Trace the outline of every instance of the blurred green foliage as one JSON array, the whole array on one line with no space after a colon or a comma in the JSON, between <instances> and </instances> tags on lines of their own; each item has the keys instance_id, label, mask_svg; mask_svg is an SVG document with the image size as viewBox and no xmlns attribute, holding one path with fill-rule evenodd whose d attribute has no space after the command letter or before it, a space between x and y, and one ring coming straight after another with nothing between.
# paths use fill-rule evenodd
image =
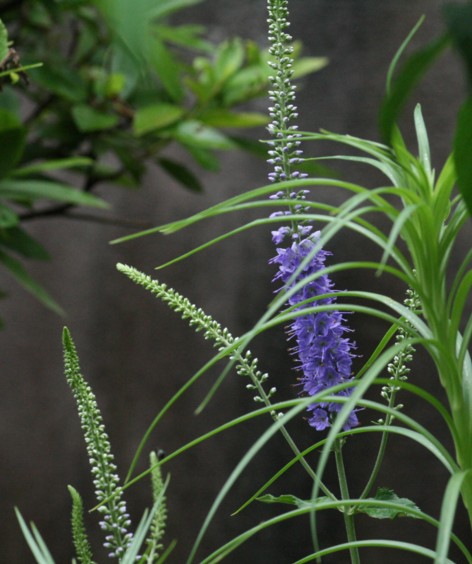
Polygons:
<instances>
[{"instance_id":1,"label":"blurred green foliage","mask_svg":"<svg viewBox=\"0 0 472 564\"><path fill-rule=\"evenodd\" d=\"M197 175L184 163L167 157L162 153L170 144L177 143L204 169L218 170L218 150L257 150L257 144L227 131L266 125L266 114L240 110L238 106L267 92L268 53L251 41L233 37L215 45L205 38L205 28L199 25L172 25L168 16L203 0L80 0L23 0L3 2L0 38L0 262L23 286L49 307L59 311L59 307L41 286L30 277L23 264L23 259L48 259L48 252L23 229L26 222L34 218L71 214L76 206L107 207L107 203L92 193L102 182L138 187L149 164L155 163L187 189L200 192L203 188ZM327 64L323 58L297 58L293 74L300 76L317 70Z\"/></svg>"}]
</instances>

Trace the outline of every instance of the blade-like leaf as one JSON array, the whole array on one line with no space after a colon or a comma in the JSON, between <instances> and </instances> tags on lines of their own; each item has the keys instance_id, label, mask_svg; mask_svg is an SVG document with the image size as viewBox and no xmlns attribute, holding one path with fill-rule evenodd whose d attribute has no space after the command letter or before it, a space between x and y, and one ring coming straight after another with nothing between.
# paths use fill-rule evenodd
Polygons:
<instances>
[{"instance_id":1,"label":"blade-like leaf","mask_svg":"<svg viewBox=\"0 0 472 564\"><path fill-rule=\"evenodd\" d=\"M53 181L4 179L0 183L0 197L22 200L35 201L33 200L44 199L99 208L107 208L108 204L103 200L89 193L83 192L70 186Z\"/></svg>"},{"instance_id":2,"label":"blade-like leaf","mask_svg":"<svg viewBox=\"0 0 472 564\"><path fill-rule=\"evenodd\" d=\"M415 86L431 65L441 54L450 43L449 36L444 35L410 57L391 86L390 94L385 99L381 107L379 119L380 128L383 138L390 143L393 129L402 108Z\"/></svg>"},{"instance_id":3,"label":"blade-like leaf","mask_svg":"<svg viewBox=\"0 0 472 564\"><path fill-rule=\"evenodd\" d=\"M463 105L459 113L454 141L454 161L457 174L457 183L462 196L467 206L469 212L472 216L472 95Z\"/></svg>"}]
</instances>

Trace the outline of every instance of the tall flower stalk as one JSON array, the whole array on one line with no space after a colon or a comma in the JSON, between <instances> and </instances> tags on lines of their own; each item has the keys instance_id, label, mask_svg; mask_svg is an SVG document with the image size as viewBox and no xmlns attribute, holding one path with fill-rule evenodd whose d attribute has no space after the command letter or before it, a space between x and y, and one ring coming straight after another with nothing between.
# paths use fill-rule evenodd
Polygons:
<instances>
[{"instance_id":1,"label":"tall flower stalk","mask_svg":"<svg viewBox=\"0 0 472 564\"><path fill-rule=\"evenodd\" d=\"M289 24L288 19L287 0L268 0L270 53L274 59L269 63L274 72L270 78L271 88L268 95L273 105L268 109L272 120L267 128L274 139L269 142L270 146L268 163L274 168L269 174L269 179L274 183L307 176L294 168L302 161L302 152L296 126L292 121L298 117L295 101L295 87L291 82L293 71L291 36L285 31ZM289 290L304 279L309 280L299 291L292 294L287 302L296 312L317 305L326 305L335 303L333 284L326 274L315 275L323 270L326 258L332 253L325 250L317 250L320 231L315 231L308 221L295 221L289 216L307 211L303 203L308 191L292 192L288 191L277 191L271 198L293 200L288 210L275 212L271 217L285 215L291 223L272 232L272 239L276 247L276 255L270 262L279 266L273 281L282 281L282 290ZM291 351L297 359L297 368L301 373L299 380L302 395L312 396L331 387L352 380L352 363L354 343L344 336L350 329L346 326L344 317L338 310L305 314L298 316L288 329L289 337L297 342ZM323 430L329 427L343 405L336 402L319 402L309 406L309 424L317 430ZM347 431L359 423L354 410L343 425ZM341 396L348 396L351 390L345 389L337 394ZM326 294L324 298L316 298Z\"/></svg>"}]
</instances>

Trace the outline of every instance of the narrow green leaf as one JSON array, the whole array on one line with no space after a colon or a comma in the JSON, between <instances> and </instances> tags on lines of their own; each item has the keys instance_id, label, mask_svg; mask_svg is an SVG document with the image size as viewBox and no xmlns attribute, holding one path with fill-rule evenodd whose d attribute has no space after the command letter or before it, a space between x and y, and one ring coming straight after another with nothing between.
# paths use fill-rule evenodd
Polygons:
<instances>
[{"instance_id":1,"label":"narrow green leaf","mask_svg":"<svg viewBox=\"0 0 472 564\"><path fill-rule=\"evenodd\" d=\"M185 111L182 107L171 104L162 103L160 104L155 104L138 108L134 116L133 127L135 134L139 136L157 129L165 127L177 122L184 115Z\"/></svg>"},{"instance_id":2,"label":"narrow green leaf","mask_svg":"<svg viewBox=\"0 0 472 564\"><path fill-rule=\"evenodd\" d=\"M449 3L443 6L443 12L445 21L454 44L462 57L468 74L469 83L472 87L472 4L467 4Z\"/></svg>"},{"instance_id":3,"label":"narrow green leaf","mask_svg":"<svg viewBox=\"0 0 472 564\"><path fill-rule=\"evenodd\" d=\"M94 162L93 159L82 157L70 157L72 158L54 159L32 164L32 165L23 166L14 170L10 174L11 177L15 177L28 176L53 171L66 169L79 168L91 166Z\"/></svg>"},{"instance_id":4,"label":"narrow green leaf","mask_svg":"<svg viewBox=\"0 0 472 564\"><path fill-rule=\"evenodd\" d=\"M181 79L180 64L171 52L164 44L156 38L154 38L151 53L151 57L152 63L156 72L166 91L173 101L178 102L182 100L184 94Z\"/></svg>"},{"instance_id":5,"label":"narrow green leaf","mask_svg":"<svg viewBox=\"0 0 472 564\"><path fill-rule=\"evenodd\" d=\"M22 200L34 201L40 199L45 199L79 205L101 208L107 208L108 204L103 200L89 193L83 192L70 186L56 182L43 180L18 180L8 178L0 181L0 197Z\"/></svg>"},{"instance_id":6,"label":"narrow green leaf","mask_svg":"<svg viewBox=\"0 0 472 564\"><path fill-rule=\"evenodd\" d=\"M13 227L18 224L19 220L18 216L9 208L1 203L0 206L0 229L4 230ZM1 237L1 231L0 234Z\"/></svg>"},{"instance_id":7,"label":"narrow green leaf","mask_svg":"<svg viewBox=\"0 0 472 564\"><path fill-rule=\"evenodd\" d=\"M409 58L393 83L389 93L384 100L381 107L379 118L380 130L385 141L390 142L393 129L402 108L415 86L431 65L442 53L451 41L448 35L444 35L418 51Z\"/></svg>"},{"instance_id":8,"label":"narrow green leaf","mask_svg":"<svg viewBox=\"0 0 472 564\"><path fill-rule=\"evenodd\" d=\"M265 114L254 112L234 112L230 110L221 108L216 108L203 112L199 117L200 120L207 125L218 128L237 128L256 127L266 125L269 120L268 116Z\"/></svg>"},{"instance_id":9,"label":"narrow green leaf","mask_svg":"<svg viewBox=\"0 0 472 564\"><path fill-rule=\"evenodd\" d=\"M418 30L421 26L425 18L426 17L422 16L415 25L401 45L394 56L390 65L387 73L386 84L386 91L388 95L391 93L391 85L394 72L396 68L398 62L405 50Z\"/></svg>"},{"instance_id":10,"label":"narrow green leaf","mask_svg":"<svg viewBox=\"0 0 472 564\"><path fill-rule=\"evenodd\" d=\"M0 61L3 61L7 56L9 48L8 47L8 32L2 20L0 18Z\"/></svg>"},{"instance_id":11,"label":"narrow green leaf","mask_svg":"<svg viewBox=\"0 0 472 564\"><path fill-rule=\"evenodd\" d=\"M453 146L454 148L454 161L457 174L457 182L459 190L465 202L470 215L472 215L472 96L470 96L462 106L459 112Z\"/></svg>"},{"instance_id":12,"label":"narrow green leaf","mask_svg":"<svg viewBox=\"0 0 472 564\"><path fill-rule=\"evenodd\" d=\"M364 513L373 518L380 519L393 519L406 516L412 517L411 514L401 512L400 510L391 508L374 506L369 506L368 502L370 498L368 498L365 505L361 505L358 509L359 512ZM410 500L406 498L400 498L395 494L393 490L386 488L378 488L375 496L372 500L390 501L410 509L414 509L419 511L419 508Z\"/></svg>"},{"instance_id":13,"label":"narrow green leaf","mask_svg":"<svg viewBox=\"0 0 472 564\"><path fill-rule=\"evenodd\" d=\"M0 246L6 247L27 258L39 260L47 260L50 258L48 253L40 243L34 239L25 231L19 227L13 227L11 228L0 231Z\"/></svg>"},{"instance_id":14,"label":"narrow green leaf","mask_svg":"<svg viewBox=\"0 0 472 564\"><path fill-rule=\"evenodd\" d=\"M55 301L43 287L29 275L20 262L0 250L0 262L14 277L21 285L47 307L60 315L64 315L64 311Z\"/></svg>"},{"instance_id":15,"label":"narrow green leaf","mask_svg":"<svg viewBox=\"0 0 472 564\"><path fill-rule=\"evenodd\" d=\"M296 506L300 508L308 507L312 507L322 503L330 501L330 498L324 496L317 499L315 503L311 500L303 500L293 495L287 494L275 496L268 494L256 498L258 501L266 503L281 503Z\"/></svg>"},{"instance_id":16,"label":"narrow green leaf","mask_svg":"<svg viewBox=\"0 0 472 564\"><path fill-rule=\"evenodd\" d=\"M33 554L38 564L54 564L54 561L51 555L34 524L35 523L31 523L31 533L19 510L15 507L15 512L25 539Z\"/></svg>"},{"instance_id":17,"label":"narrow green leaf","mask_svg":"<svg viewBox=\"0 0 472 564\"><path fill-rule=\"evenodd\" d=\"M192 171L180 163L164 158L157 160L161 166L169 175L175 179L185 187L195 192L203 192L203 187L198 178L198 177L193 174Z\"/></svg>"},{"instance_id":18,"label":"narrow green leaf","mask_svg":"<svg viewBox=\"0 0 472 564\"><path fill-rule=\"evenodd\" d=\"M0 178L5 176L8 172L14 168L21 158L24 150L26 133L18 118L13 112L0 108L0 145L1 149L0 154Z\"/></svg>"},{"instance_id":19,"label":"narrow green leaf","mask_svg":"<svg viewBox=\"0 0 472 564\"><path fill-rule=\"evenodd\" d=\"M81 104L73 107L71 111L74 121L80 132L90 132L110 129L114 127L118 124L119 119L117 115L102 112L85 104Z\"/></svg>"}]
</instances>

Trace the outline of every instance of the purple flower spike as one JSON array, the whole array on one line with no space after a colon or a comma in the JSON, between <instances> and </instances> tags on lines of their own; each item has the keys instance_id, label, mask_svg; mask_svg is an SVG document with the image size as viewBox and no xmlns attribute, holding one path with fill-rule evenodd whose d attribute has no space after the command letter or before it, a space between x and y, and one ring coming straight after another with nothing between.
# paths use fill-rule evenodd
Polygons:
<instances>
[{"instance_id":1,"label":"purple flower spike","mask_svg":"<svg viewBox=\"0 0 472 564\"><path fill-rule=\"evenodd\" d=\"M292 350L298 361L297 369L302 373L299 380L303 395L312 396L335 385L352 381L352 361L355 344L343 335L351 330L345 325L345 320L341 312L334 310L299 315L288 328L289 337L295 339L296 343ZM330 253L324 250L313 252L319 238L319 231L298 242L293 242L289 248L277 248L277 254L270 262L278 265L278 271L273 281L281 281L284 289L289 290L299 282L319 273L324 267L326 258ZM308 281L296 292L289 297L288 302L297 311L318 305L327 305L335 303L335 296L317 297L333 292L333 284L327 275L320 275L316 279ZM309 406L309 425L318 430L323 430L330 426L335 417L342 407L342 403L330 402L318 402ZM343 429L348 430L359 424L355 409L344 424ZM285 235L284 228L280 228L273 237L275 244ZM351 394L352 388L340 391L335 395L347 397ZM306 265L294 276L303 262L312 252L313 254Z\"/></svg>"}]
</instances>

